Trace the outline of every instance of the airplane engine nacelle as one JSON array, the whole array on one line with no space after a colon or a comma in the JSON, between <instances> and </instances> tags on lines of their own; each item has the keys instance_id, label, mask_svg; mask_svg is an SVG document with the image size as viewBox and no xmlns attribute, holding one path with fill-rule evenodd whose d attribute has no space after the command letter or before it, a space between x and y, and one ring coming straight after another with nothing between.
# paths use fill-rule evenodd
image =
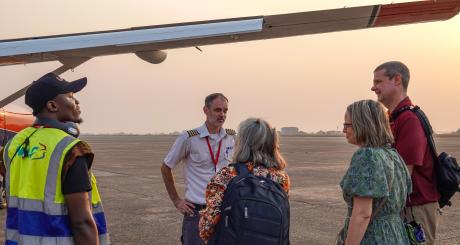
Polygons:
<instances>
[{"instance_id":1,"label":"airplane engine nacelle","mask_svg":"<svg viewBox=\"0 0 460 245\"><path fill-rule=\"evenodd\" d=\"M163 51L159 50L154 50L156 51L141 51L135 52L136 56L137 56L141 59L152 64L158 64L162 62L166 59L167 55L167 53Z\"/></svg>"}]
</instances>

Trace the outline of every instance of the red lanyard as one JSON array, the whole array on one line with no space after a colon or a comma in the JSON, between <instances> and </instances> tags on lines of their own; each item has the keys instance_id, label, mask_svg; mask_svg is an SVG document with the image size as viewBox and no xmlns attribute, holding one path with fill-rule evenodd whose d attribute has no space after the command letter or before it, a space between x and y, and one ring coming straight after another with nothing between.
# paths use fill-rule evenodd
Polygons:
<instances>
[{"instance_id":1,"label":"red lanyard","mask_svg":"<svg viewBox=\"0 0 460 245\"><path fill-rule=\"evenodd\" d=\"M211 157L212 160L215 168L215 172L217 170L217 166L220 154L222 142L222 140L220 140L217 153L215 157L209 141L209 137L207 135L206 139L208 147Z\"/></svg>"}]
</instances>

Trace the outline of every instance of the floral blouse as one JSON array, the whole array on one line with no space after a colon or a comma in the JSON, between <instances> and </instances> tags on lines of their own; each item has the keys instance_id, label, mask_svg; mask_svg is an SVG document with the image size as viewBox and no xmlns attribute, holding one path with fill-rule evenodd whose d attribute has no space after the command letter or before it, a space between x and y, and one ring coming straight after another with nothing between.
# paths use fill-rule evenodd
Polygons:
<instances>
[{"instance_id":1,"label":"floral blouse","mask_svg":"<svg viewBox=\"0 0 460 245\"><path fill-rule=\"evenodd\" d=\"M200 212L199 232L202 239L206 241L213 235L215 228L221 217L221 212L220 207L223 202L224 193L230 181L237 175L237 169L231 165L230 166L222 168L211 180L206 189L206 208ZM264 166L260 165L255 165L247 162L248 170L257 176L261 176L266 177L269 173L272 180L280 184L287 193L289 193L290 183L289 176L282 170L277 170L273 168L268 169Z\"/></svg>"},{"instance_id":2,"label":"floral blouse","mask_svg":"<svg viewBox=\"0 0 460 245\"><path fill-rule=\"evenodd\" d=\"M343 197L348 207L347 217L345 218L344 231L347 235L351 215L353 210L353 196L370 197L373 199L373 216L370 221L360 245L380 245L387 244L408 245L409 243L404 225L400 215L406 203L406 199L412 188L411 178L404 162L395 149L386 146L373 148L369 147L364 147L357 150L352 157L350 165L340 184L343 191Z\"/></svg>"}]
</instances>

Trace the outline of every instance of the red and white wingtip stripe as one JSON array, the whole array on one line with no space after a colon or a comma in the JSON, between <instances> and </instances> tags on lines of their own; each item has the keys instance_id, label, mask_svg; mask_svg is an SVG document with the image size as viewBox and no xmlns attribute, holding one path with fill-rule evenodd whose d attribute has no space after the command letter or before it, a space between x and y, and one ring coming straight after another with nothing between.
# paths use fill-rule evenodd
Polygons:
<instances>
[{"instance_id":1,"label":"red and white wingtip stripe","mask_svg":"<svg viewBox=\"0 0 460 245\"><path fill-rule=\"evenodd\" d=\"M460 11L460 0L434 0L432 1L423 1L402 3L381 5L376 5L370 20L368 27L378 27L385 26L400 25L409 23L447 20L457 15Z\"/></svg>"}]
</instances>

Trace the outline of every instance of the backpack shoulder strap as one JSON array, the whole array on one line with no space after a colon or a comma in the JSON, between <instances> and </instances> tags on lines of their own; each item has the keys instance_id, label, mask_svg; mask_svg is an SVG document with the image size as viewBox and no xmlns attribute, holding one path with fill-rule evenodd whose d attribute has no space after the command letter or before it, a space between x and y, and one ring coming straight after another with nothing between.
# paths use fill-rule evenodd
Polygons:
<instances>
[{"instance_id":1,"label":"backpack shoulder strap","mask_svg":"<svg viewBox=\"0 0 460 245\"><path fill-rule=\"evenodd\" d=\"M433 155L435 162L437 161L437 152L433 137L433 130L431 125L425 113L421 110L419 106L414 106L411 110L417 116L421 123L426 137Z\"/></svg>"},{"instance_id":2,"label":"backpack shoulder strap","mask_svg":"<svg viewBox=\"0 0 460 245\"><path fill-rule=\"evenodd\" d=\"M391 113L391 119L390 117L391 121L397 120L396 119L397 117L404 112L408 110L411 110L415 107L411 106L405 106L403 107L398 110Z\"/></svg>"},{"instance_id":3,"label":"backpack shoulder strap","mask_svg":"<svg viewBox=\"0 0 460 245\"><path fill-rule=\"evenodd\" d=\"M244 163L235 163L234 166L236 169L239 176L245 176L250 174L246 164Z\"/></svg>"},{"instance_id":4,"label":"backpack shoulder strap","mask_svg":"<svg viewBox=\"0 0 460 245\"><path fill-rule=\"evenodd\" d=\"M433 132L432 127L426 115L421 109L419 106L405 106L400 109L396 111L391 114L391 121L394 121L399 115L405 111L409 110L413 112L418 118L421 123L423 129L429 145L431 151L433 155L433 159L437 162L437 152L433 137Z\"/></svg>"}]
</instances>

